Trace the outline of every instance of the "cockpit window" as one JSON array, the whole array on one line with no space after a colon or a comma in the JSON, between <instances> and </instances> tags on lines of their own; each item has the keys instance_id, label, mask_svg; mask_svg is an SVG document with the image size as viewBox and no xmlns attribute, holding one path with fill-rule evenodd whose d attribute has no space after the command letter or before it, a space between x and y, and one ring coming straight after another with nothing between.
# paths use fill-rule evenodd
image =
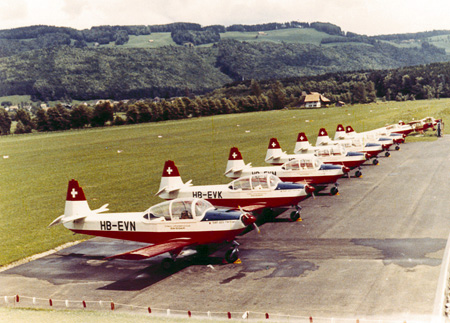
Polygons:
<instances>
[{"instance_id":1,"label":"cockpit window","mask_svg":"<svg viewBox=\"0 0 450 323\"><path fill-rule=\"evenodd\" d=\"M205 200L199 199L177 199L169 201L163 202L153 206L144 212L144 219L151 221L156 220L164 221L192 219L202 216L206 210L213 209L214 207L212 204Z\"/></svg>"},{"instance_id":2,"label":"cockpit window","mask_svg":"<svg viewBox=\"0 0 450 323\"><path fill-rule=\"evenodd\" d=\"M168 221L172 220L171 219L170 212L170 201L166 201L168 202L163 202L153 206L146 212L147 217L144 216L144 218L149 218L149 220L150 220L158 218L163 218Z\"/></svg>"},{"instance_id":3,"label":"cockpit window","mask_svg":"<svg viewBox=\"0 0 450 323\"><path fill-rule=\"evenodd\" d=\"M236 190L240 190L238 189L245 190L250 190L251 188L250 178L248 177L242 177L244 178L240 178L234 181L233 182L233 189Z\"/></svg>"},{"instance_id":4,"label":"cockpit window","mask_svg":"<svg viewBox=\"0 0 450 323\"><path fill-rule=\"evenodd\" d=\"M186 203L186 201L182 200L175 200L173 201L172 202L171 209L172 217L174 220L183 219L192 219L193 217L191 211L191 203Z\"/></svg>"},{"instance_id":5,"label":"cockpit window","mask_svg":"<svg viewBox=\"0 0 450 323\"><path fill-rule=\"evenodd\" d=\"M281 182L281 181L277 176L273 175L269 175L267 178L268 179L269 187L276 188L279 182Z\"/></svg>"},{"instance_id":6,"label":"cockpit window","mask_svg":"<svg viewBox=\"0 0 450 323\"><path fill-rule=\"evenodd\" d=\"M194 211L195 212L194 216L199 217L203 215L205 211L206 211L215 207L209 202L205 200L195 200Z\"/></svg>"},{"instance_id":7,"label":"cockpit window","mask_svg":"<svg viewBox=\"0 0 450 323\"><path fill-rule=\"evenodd\" d=\"M266 175L253 175L251 179L252 183L252 188L255 189L268 189L269 185L268 184L268 176Z\"/></svg>"}]
</instances>

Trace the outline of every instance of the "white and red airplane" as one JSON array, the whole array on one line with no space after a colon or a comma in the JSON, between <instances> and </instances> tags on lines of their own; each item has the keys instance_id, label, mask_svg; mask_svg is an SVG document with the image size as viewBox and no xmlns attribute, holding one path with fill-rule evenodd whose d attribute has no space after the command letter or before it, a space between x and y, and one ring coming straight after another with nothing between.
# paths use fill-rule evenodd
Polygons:
<instances>
[{"instance_id":1,"label":"white and red airplane","mask_svg":"<svg viewBox=\"0 0 450 323\"><path fill-rule=\"evenodd\" d=\"M306 183L318 188L322 189L330 184L334 184L330 191L332 195L338 194L337 184L337 180L344 175L349 172L350 169L344 166L325 164L321 162L318 158L311 154L302 156L298 159L292 160L280 166L252 167L251 164L245 164L238 148L232 147L230 151L225 173L226 177L236 178L258 174L272 174L279 177L282 181L286 181L300 183Z\"/></svg>"},{"instance_id":2,"label":"white and red airplane","mask_svg":"<svg viewBox=\"0 0 450 323\"><path fill-rule=\"evenodd\" d=\"M399 150L400 149L399 144L403 143L405 142L405 138L407 135L400 132L399 133L393 132L387 129L387 127L384 127L368 131L360 133L356 133L352 127L347 125L346 129L346 133L351 135L354 131L355 134L366 136L373 139L380 138L383 140L388 141L385 139L389 139L392 140L394 144L396 144L395 150Z\"/></svg>"},{"instance_id":3,"label":"white and red airplane","mask_svg":"<svg viewBox=\"0 0 450 323\"><path fill-rule=\"evenodd\" d=\"M379 163L376 158L383 150L382 145L373 143L368 143L364 144L361 138L348 139L336 140L331 140L325 128L321 128L317 137L316 146L320 146L340 144L348 151L353 151L365 153L370 158L374 158L373 163L375 166Z\"/></svg>"},{"instance_id":4,"label":"white and red airplane","mask_svg":"<svg viewBox=\"0 0 450 323\"><path fill-rule=\"evenodd\" d=\"M357 133L351 126L347 126L344 130L343 124L339 124L337 127L334 140L347 139L356 139L360 138L364 144L371 143L380 144L385 152L385 156L388 157L390 156L389 149L394 143L394 139L377 134L374 132L369 132Z\"/></svg>"},{"instance_id":5,"label":"white and red airplane","mask_svg":"<svg viewBox=\"0 0 450 323\"><path fill-rule=\"evenodd\" d=\"M157 195L164 199L169 200L176 198L202 198L208 201L217 207L222 207L234 209L242 209L249 212L261 213L265 209L282 208L286 209L291 207L295 207L297 211L291 213L291 219L294 221L300 219L300 208L299 203L313 193L315 189L312 185L283 182L276 176L272 174L258 174L241 177L227 184L217 185L211 185L193 186L191 181L183 183L177 167L173 161L169 160L165 162L161 180L159 190L155 195Z\"/></svg>"},{"instance_id":6,"label":"white and red airplane","mask_svg":"<svg viewBox=\"0 0 450 323\"><path fill-rule=\"evenodd\" d=\"M362 177L361 169L361 165L363 165L365 161L369 159L368 155L364 153L355 151L348 151L340 144L320 146L312 146L309 142L305 132L300 132L297 137L297 141L294 149L294 153L297 154L313 153L320 158L324 163L328 163L338 165L343 165L351 169L358 169L355 173L355 177Z\"/></svg>"},{"instance_id":7,"label":"white and red airplane","mask_svg":"<svg viewBox=\"0 0 450 323\"><path fill-rule=\"evenodd\" d=\"M142 212L114 213L102 213L108 211L107 204L96 210L91 210L88 204L82 188L76 180L70 180L68 186L64 214L53 221L49 226L62 224L70 230L76 233L148 243L152 245L109 257L132 260L145 259L169 252L172 257L164 259L162 264L164 268L169 269L172 265L175 259L185 247L195 246L202 250L200 247L228 242L233 242L234 247L226 252L225 256L226 262L235 262L238 258L238 244L234 240L246 227L255 223L256 219L253 215L241 211L221 210L215 209L212 204L202 199L177 199L157 204Z\"/></svg>"},{"instance_id":8,"label":"white and red airplane","mask_svg":"<svg viewBox=\"0 0 450 323\"><path fill-rule=\"evenodd\" d=\"M436 119L433 117L428 117L418 120L414 120L408 123L408 124L413 130L414 131L422 133L428 130L429 129L435 130L436 125L437 127L438 122L442 122L442 119Z\"/></svg>"},{"instance_id":9,"label":"white and red airplane","mask_svg":"<svg viewBox=\"0 0 450 323\"><path fill-rule=\"evenodd\" d=\"M367 160L365 154L357 152L352 152L346 153L344 148L339 145L316 147L314 149L310 146L306 136L304 133L300 133L297 138L296 148L300 148L295 150L300 152L300 154L288 154L282 151L280 144L276 138L271 138L269 144L266 155L265 161L273 165L281 165L295 159L302 159L306 153L311 154L317 157L325 164L331 164L344 166L353 169L358 167ZM300 144L305 143L309 145L308 149L302 149L297 145L301 139ZM361 177L362 173L359 170L355 172L355 177Z\"/></svg>"}]
</instances>

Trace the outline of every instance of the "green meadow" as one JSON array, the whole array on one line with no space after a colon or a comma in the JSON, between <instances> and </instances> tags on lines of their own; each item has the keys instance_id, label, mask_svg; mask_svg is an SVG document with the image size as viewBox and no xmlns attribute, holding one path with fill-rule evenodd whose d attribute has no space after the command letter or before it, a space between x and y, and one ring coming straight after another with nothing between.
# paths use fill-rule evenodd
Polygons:
<instances>
[{"instance_id":1,"label":"green meadow","mask_svg":"<svg viewBox=\"0 0 450 323\"><path fill-rule=\"evenodd\" d=\"M231 181L223 175L230 147L236 146L241 150L245 162L258 166L264 165L264 159L269 139L276 136L285 151L292 153L298 132L304 132L314 145L320 127L325 127L333 137L337 124L352 125L356 131L365 131L402 120L407 121L431 116L447 120L450 113L450 99L423 101L395 102L350 106L339 108L286 110L216 116L146 124L77 130L63 132L0 136L0 250L0 266L49 250L67 242L89 238L82 235L74 235L62 226L47 228L48 224L63 213L68 180L75 178L84 189L91 209L109 203L110 212L141 211L163 200L153 195L158 191L160 178L164 162L169 159L174 160L184 181L192 179L194 185L226 183ZM430 133L424 137L408 138L407 142L418 140L432 140L434 134Z\"/></svg>"}]
</instances>

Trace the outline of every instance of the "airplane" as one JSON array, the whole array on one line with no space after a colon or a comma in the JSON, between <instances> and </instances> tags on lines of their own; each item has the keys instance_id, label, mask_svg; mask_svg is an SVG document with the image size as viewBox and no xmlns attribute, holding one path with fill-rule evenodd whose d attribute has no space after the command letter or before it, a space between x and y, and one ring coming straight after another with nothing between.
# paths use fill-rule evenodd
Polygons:
<instances>
[{"instance_id":1,"label":"airplane","mask_svg":"<svg viewBox=\"0 0 450 323\"><path fill-rule=\"evenodd\" d=\"M297 210L290 214L291 220L295 221L300 218L300 208L299 203L313 193L315 189L312 185L291 183L281 181L278 177L272 174L258 174L241 177L227 184L219 185L211 185L193 186L191 181L183 183L177 167L173 161L169 160L165 162L161 180L159 190L155 195L167 200L178 198L202 198L208 201L217 207L222 207L234 209L241 209L245 211L259 213L266 209L281 208L284 210L292 206Z\"/></svg>"},{"instance_id":2,"label":"airplane","mask_svg":"<svg viewBox=\"0 0 450 323\"><path fill-rule=\"evenodd\" d=\"M337 180L344 175L349 172L350 168L343 166L327 164L323 164L318 158L311 154L302 156L301 159L292 160L279 166L257 167L252 167L251 163L246 165L244 162L241 154L237 147L231 147L225 173L224 175L231 178L237 178L257 174L272 174L279 177L283 181L306 183L311 185L318 189L322 189L331 184L335 184L330 190L330 195L335 195L338 193Z\"/></svg>"},{"instance_id":3,"label":"airplane","mask_svg":"<svg viewBox=\"0 0 450 323\"><path fill-rule=\"evenodd\" d=\"M393 143L396 144L395 150L400 150L399 144L401 144L405 142L406 135L410 133L409 132L405 130L404 134L402 131L404 130L397 130L400 132L395 132L394 128L391 126L398 126L396 125L392 125L390 126L382 127L380 128L364 132L358 134L367 134L370 136L378 137L379 136L388 138L392 139ZM355 130L350 126L346 126L346 132L350 133ZM404 127L402 126L398 125L400 126L398 127Z\"/></svg>"},{"instance_id":4,"label":"airplane","mask_svg":"<svg viewBox=\"0 0 450 323\"><path fill-rule=\"evenodd\" d=\"M109 257L107 259L118 259L137 260L149 258L168 252L172 256L163 260L162 265L164 269L171 269L176 258L185 247L197 247L198 252L204 251L207 246L229 242L234 246L225 253L225 260L230 263L235 262L238 258L238 243L233 239L250 225L254 225L256 219L252 214L240 211L224 210L215 209L213 205L207 201L195 198L177 199L160 203L153 206L142 212L112 213L103 213L108 211L107 204L95 210L91 210L87 202L83 189L76 180L72 179L68 184L64 214L53 221L49 227L62 223L67 228L76 233L126 240L148 243L152 245Z\"/></svg>"},{"instance_id":5,"label":"airplane","mask_svg":"<svg viewBox=\"0 0 450 323\"><path fill-rule=\"evenodd\" d=\"M374 132L369 132L357 133L351 126L347 126L345 129L340 123L337 127L334 140L345 139L354 139L361 138L364 143L373 143L380 144L385 152L385 156L388 157L390 156L389 148L394 144L394 140L391 138L379 135Z\"/></svg>"},{"instance_id":6,"label":"airplane","mask_svg":"<svg viewBox=\"0 0 450 323\"><path fill-rule=\"evenodd\" d=\"M408 123L409 127L410 125L414 131L422 133L426 131L431 128L431 129L435 130L436 125L437 127L438 122L442 122L442 119L436 119L432 117L428 117L418 120L414 120Z\"/></svg>"},{"instance_id":7,"label":"airplane","mask_svg":"<svg viewBox=\"0 0 450 323\"><path fill-rule=\"evenodd\" d=\"M304 133L299 133L297 139L295 150L294 149L295 154L287 154L283 152L277 138L271 138L270 140L265 159L266 162L275 165L281 165L295 159L300 159L307 153L312 154L320 159L325 164L331 164L344 166L350 169L359 168L355 173L355 177L361 177L360 165L362 165L367 159L365 154L357 152L346 152L344 148L339 145L316 147L310 145L306 136Z\"/></svg>"},{"instance_id":8,"label":"airplane","mask_svg":"<svg viewBox=\"0 0 450 323\"><path fill-rule=\"evenodd\" d=\"M331 140L325 128L320 128L318 136L316 142L316 146L322 146L340 144L348 151L353 151L365 153L370 158L375 158L372 162L375 166L379 164L377 157L383 150L382 145L373 143L368 143L364 144L361 138L346 139L336 140Z\"/></svg>"}]
</instances>

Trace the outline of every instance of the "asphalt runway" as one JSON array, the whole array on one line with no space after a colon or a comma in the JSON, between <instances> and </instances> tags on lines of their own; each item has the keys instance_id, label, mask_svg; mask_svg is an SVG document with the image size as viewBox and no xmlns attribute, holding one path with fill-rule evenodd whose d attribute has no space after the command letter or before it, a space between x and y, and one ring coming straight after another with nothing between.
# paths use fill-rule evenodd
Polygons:
<instances>
[{"instance_id":1,"label":"asphalt runway","mask_svg":"<svg viewBox=\"0 0 450 323\"><path fill-rule=\"evenodd\" d=\"M450 230L449 194L450 190L450 136L444 136L436 141L403 144L400 151L392 151L389 158L381 157L379 166L363 165L363 178L344 178L339 181L340 196L321 195L301 202L303 222L289 222L289 211L270 222L262 223L260 235L252 231L239 238L241 264L223 264L219 252L202 261L189 252L179 258L174 272L164 272L159 266L162 256L143 261L104 260L105 257L136 248L142 244L98 238L61 250L53 254L7 270L0 273L0 295L18 295L65 300L113 300L117 303L138 306L207 312L255 312L331 318L358 317L418 317L432 315L443 256Z\"/></svg>"}]
</instances>

